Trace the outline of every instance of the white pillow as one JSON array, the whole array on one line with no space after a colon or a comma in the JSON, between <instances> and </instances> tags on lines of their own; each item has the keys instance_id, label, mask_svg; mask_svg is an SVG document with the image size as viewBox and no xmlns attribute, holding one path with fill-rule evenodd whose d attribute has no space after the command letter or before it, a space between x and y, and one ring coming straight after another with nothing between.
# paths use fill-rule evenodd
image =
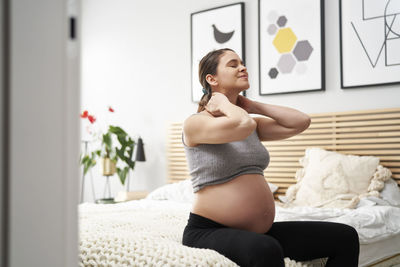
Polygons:
<instances>
[{"instance_id":1,"label":"white pillow","mask_svg":"<svg viewBox=\"0 0 400 267\"><path fill-rule=\"evenodd\" d=\"M175 183L167 184L160 187L154 190L147 195L146 199L159 200L172 200L180 202L193 202L194 196L192 185L190 179L188 179ZM268 182L271 192L273 193L279 188L276 185Z\"/></svg>"},{"instance_id":2,"label":"white pillow","mask_svg":"<svg viewBox=\"0 0 400 267\"><path fill-rule=\"evenodd\" d=\"M188 179L175 183L167 184L160 187L154 190L147 195L146 199L159 200L172 200L180 202L193 202L194 196L192 186L190 179Z\"/></svg>"},{"instance_id":3,"label":"white pillow","mask_svg":"<svg viewBox=\"0 0 400 267\"><path fill-rule=\"evenodd\" d=\"M379 158L372 156L363 156L347 155L318 148L307 148L304 157L300 159L300 163L303 167L296 174L297 183L289 187L286 193L287 200L289 204L297 206L327 207L344 208L355 208L360 198L367 195L379 196L379 192L384 186L384 181L390 178L391 172L387 169L379 165Z\"/></svg>"},{"instance_id":4,"label":"white pillow","mask_svg":"<svg viewBox=\"0 0 400 267\"><path fill-rule=\"evenodd\" d=\"M268 184L272 193L275 193L279 187L276 185L272 183L267 182L269 183Z\"/></svg>"},{"instance_id":5,"label":"white pillow","mask_svg":"<svg viewBox=\"0 0 400 267\"><path fill-rule=\"evenodd\" d=\"M380 193L380 197L369 196L365 198L360 199L360 201L357 206L357 208L365 206L372 206L376 205L385 206L391 206L400 207L400 189L396 182L391 178L386 181L383 189Z\"/></svg>"},{"instance_id":6,"label":"white pillow","mask_svg":"<svg viewBox=\"0 0 400 267\"><path fill-rule=\"evenodd\" d=\"M400 189L396 181L391 178L389 180L385 182L385 185L383 189L380 193L381 198L386 201L391 205L400 207Z\"/></svg>"}]
</instances>

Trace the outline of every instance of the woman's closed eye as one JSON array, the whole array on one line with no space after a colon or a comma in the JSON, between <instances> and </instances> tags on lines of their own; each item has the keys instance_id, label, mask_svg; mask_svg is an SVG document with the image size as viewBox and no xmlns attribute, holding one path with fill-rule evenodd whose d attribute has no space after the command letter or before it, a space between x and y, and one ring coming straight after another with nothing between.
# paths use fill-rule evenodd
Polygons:
<instances>
[{"instance_id":1,"label":"woman's closed eye","mask_svg":"<svg viewBox=\"0 0 400 267\"><path fill-rule=\"evenodd\" d=\"M240 60L235 59L231 59L231 60L227 62L226 66L228 67L237 68L241 65L241 66L245 67L242 61Z\"/></svg>"},{"instance_id":2,"label":"woman's closed eye","mask_svg":"<svg viewBox=\"0 0 400 267\"><path fill-rule=\"evenodd\" d=\"M237 68L240 66L238 65L231 65L228 67ZM246 68L246 66L245 65L240 65L244 67L242 68Z\"/></svg>"}]
</instances>

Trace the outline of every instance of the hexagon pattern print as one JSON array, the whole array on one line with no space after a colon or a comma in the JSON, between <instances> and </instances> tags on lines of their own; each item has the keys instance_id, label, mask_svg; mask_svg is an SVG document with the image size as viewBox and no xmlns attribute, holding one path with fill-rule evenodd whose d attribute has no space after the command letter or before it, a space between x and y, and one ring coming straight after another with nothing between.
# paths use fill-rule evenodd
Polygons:
<instances>
[{"instance_id":1,"label":"hexagon pattern print","mask_svg":"<svg viewBox=\"0 0 400 267\"><path fill-rule=\"evenodd\" d=\"M260 41L259 45L260 55L260 95L286 93L303 91L324 90L323 41L322 37L323 23L323 1L307 0L296 1L284 0L259 0L259 29Z\"/></svg>"}]
</instances>

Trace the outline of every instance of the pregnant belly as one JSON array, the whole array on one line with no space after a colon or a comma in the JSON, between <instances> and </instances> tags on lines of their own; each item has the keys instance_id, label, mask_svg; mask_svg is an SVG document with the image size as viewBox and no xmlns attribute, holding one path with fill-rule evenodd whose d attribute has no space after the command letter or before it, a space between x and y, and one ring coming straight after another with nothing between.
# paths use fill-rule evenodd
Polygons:
<instances>
[{"instance_id":1,"label":"pregnant belly","mask_svg":"<svg viewBox=\"0 0 400 267\"><path fill-rule=\"evenodd\" d=\"M195 200L192 211L194 213L205 217L230 227L261 233L267 232L273 223L275 214L274 198L265 179L262 175L254 174L244 174L228 182L221 184L208 186L199 191L195 195Z\"/></svg>"}]
</instances>

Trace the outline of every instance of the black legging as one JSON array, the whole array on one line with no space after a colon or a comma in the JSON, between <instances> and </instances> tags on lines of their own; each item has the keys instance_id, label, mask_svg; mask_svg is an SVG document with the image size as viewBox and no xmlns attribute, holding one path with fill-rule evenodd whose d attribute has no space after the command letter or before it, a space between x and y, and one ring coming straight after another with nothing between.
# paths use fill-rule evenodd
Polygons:
<instances>
[{"instance_id":1,"label":"black legging","mask_svg":"<svg viewBox=\"0 0 400 267\"><path fill-rule=\"evenodd\" d=\"M284 267L284 257L288 257L293 260L300 261L306 261L315 259L329 257L326 266L350 267L354 267L358 266L359 249L359 241L357 232L354 228L345 224L328 222L300 221L274 222L268 233L260 234L249 231L231 228L225 226L202 216L190 212L188 223L184 230L182 244L191 247L213 249L233 261L241 267L253 266L266 267Z\"/></svg>"}]
</instances>

